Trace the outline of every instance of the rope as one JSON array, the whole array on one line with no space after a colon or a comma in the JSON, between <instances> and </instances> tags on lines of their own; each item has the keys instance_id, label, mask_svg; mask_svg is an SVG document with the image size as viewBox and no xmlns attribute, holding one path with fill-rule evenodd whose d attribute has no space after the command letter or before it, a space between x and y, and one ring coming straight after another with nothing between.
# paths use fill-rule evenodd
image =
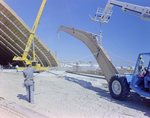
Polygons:
<instances>
[{"instance_id":1,"label":"rope","mask_svg":"<svg viewBox=\"0 0 150 118\"><path fill-rule=\"evenodd\" d=\"M115 56L124 60L131 63L135 63L135 62L128 60L115 54L107 50L105 50Z\"/></svg>"},{"instance_id":2,"label":"rope","mask_svg":"<svg viewBox=\"0 0 150 118\"><path fill-rule=\"evenodd\" d=\"M79 59L77 60L74 61L78 61L89 57L92 56L96 55L98 52L95 53L90 55Z\"/></svg>"},{"instance_id":3,"label":"rope","mask_svg":"<svg viewBox=\"0 0 150 118\"><path fill-rule=\"evenodd\" d=\"M110 53L115 56L124 60L131 63L136 63L134 62L129 60L119 56L107 50L105 50L105 51ZM98 52L94 53L85 57L72 61L74 62L79 61L89 57L92 56L96 55Z\"/></svg>"}]
</instances>

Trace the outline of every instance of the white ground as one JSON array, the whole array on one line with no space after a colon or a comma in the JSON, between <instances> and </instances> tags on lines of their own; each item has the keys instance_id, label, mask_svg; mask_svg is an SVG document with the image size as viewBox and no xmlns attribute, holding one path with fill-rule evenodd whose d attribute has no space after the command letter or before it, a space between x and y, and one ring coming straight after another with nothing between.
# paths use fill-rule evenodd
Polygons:
<instances>
[{"instance_id":1,"label":"white ground","mask_svg":"<svg viewBox=\"0 0 150 118\"><path fill-rule=\"evenodd\" d=\"M108 90L108 86L106 81L103 77L101 78L97 78L67 73L63 71L54 71L44 72L40 74L35 74L35 89L34 96L36 105L32 105L26 101L26 90L22 87L22 83L24 79L21 72L15 74L15 70L3 70L3 72L0 72L0 97L2 97L9 103L15 103L42 114L51 118L136 118L150 118L150 99L148 98L142 97L135 93L136 92L131 91L129 96L126 101L119 101L112 98L111 97Z\"/></svg>"}]
</instances>

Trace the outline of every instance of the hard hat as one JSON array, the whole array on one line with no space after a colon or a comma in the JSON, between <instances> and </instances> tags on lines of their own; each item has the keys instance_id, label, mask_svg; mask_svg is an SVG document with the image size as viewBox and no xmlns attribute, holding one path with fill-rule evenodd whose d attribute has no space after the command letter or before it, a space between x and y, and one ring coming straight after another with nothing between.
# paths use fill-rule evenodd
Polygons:
<instances>
[{"instance_id":1,"label":"hard hat","mask_svg":"<svg viewBox=\"0 0 150 118\"><path fill-rule=\"evenodd\" d=\"M139 57L142 58L142 56Z\"/></svg>"},{"instance_id":2,"label":"hard hat","mask_svg":"<svg viewBox=\"0 0 150 118\"><path fill-rule=\"evenodd\" d=\"M32 62L28 61L27 60L26 65L30 65L31 63Z\"/></svg>"}]
</instances>

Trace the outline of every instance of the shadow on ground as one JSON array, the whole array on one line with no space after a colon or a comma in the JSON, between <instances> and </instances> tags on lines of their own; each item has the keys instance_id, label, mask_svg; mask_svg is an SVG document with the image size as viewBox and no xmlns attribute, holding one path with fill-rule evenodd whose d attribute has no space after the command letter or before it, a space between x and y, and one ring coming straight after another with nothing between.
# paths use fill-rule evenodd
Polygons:
<instances>
[{"instance_id":1,"label":"shadow on ground","mask_svg":"<svg viewBox=\"0 0 150 118\"><path fill-rule=\"evenodd\" d=\"M27 100L26 95L20 94L17 95L18 99Z\"/></svg>"}]
</instances>

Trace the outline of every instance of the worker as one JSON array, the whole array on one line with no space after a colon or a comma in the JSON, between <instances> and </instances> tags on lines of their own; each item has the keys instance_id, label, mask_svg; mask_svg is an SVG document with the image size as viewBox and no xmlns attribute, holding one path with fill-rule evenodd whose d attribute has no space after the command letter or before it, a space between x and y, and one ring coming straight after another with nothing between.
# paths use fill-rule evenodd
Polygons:
<instances>
[{"instance_id":1,"label":"worker","mask_svg":"<svg viewBox=\"0 0 150 118\"><path fill-rule=\"evenodd\" d=\"M3 65L1 65L1 71L3 71Z\"/></svg>"},{"instance_id":2,"label":"worker","mask_svg":"<svg viewBox=\"0 0 150 118\"><path fill-rule=\"evenodd\" d=\"M28 102L34 104L34 86L33 73L35 72L43 72L39 70L40 71L38 71L34 68L31 68L31 66L30 62L28 62L26 63L27 67L27 68L23 70L23 74L26 79L24 80L24 84L26 88L27 94L27 98Z\"/></svg>"},{"instance_id":3,"label":"worker","mask_svg":"<svg viewBox=\"0 0 150 118\"><path fill-rule=\"evenodd\" d=\"M142 69L144 65L144 62L141 55L140 58L138 65L138 73L141 74L141 69Z\"/></svg>"},{"instance_id":4,"label":"worker","mask_svg":"<svg viewBox=\"0 0 150 118\"><path fill-rule=\"evenodd\" d=\"M17 64L15 68L16 68L16 74L18 71L19 66Z\"/></svg>"}]
</instances>

